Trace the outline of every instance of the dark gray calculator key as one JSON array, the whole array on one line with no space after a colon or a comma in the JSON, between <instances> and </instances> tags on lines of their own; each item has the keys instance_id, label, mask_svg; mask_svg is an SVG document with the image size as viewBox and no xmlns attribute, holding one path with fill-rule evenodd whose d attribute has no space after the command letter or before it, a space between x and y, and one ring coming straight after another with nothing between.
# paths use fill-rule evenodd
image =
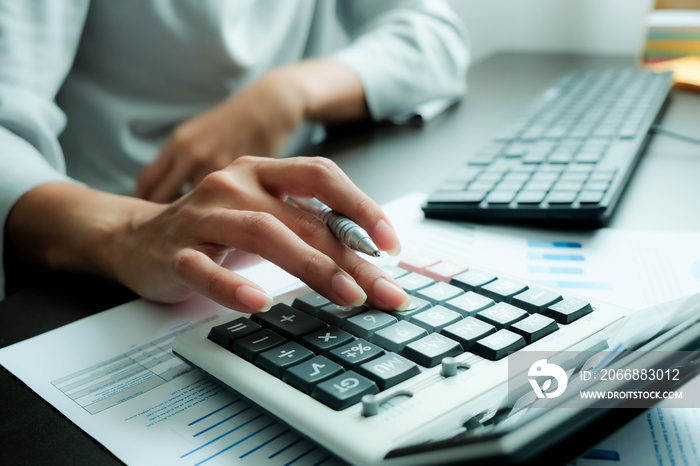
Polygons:
<instances>
[{"instance_id":1,"label":"dark gray calculator key","mask_svg":"<svg viewBox=\"0 0 700 466\"><path fill-rule=\"evenodd\" d=\"M231 348L234 353L250 362L255 362L257 356L263 352L279 346L287 341L284 337L268 329L263 330L239 339L235 340Z\"/></svg>"},{"instance_id":2,"label":"dark gray calculator key","mask_svg":"<svg viewBox=\"0 0 700 466\"><path fill-rule=\"evenodd\" d=\"M444 306L459 313L463 316L473 316L478 312L496 304L493 300L482 295L476 293L472 291L469 291L464 294L446 302Z\"/></svg>"},{"instance_id":3,"label":"dark gray calculator key","mask_svg":"<svg viewBox=\"0 0 700 466\"><path fill-rule=\"evenodd\" d=\"M352 371L348 371L326 381L320 383L312 390L312 396L317 400L335 410L339 411L358 403L366 394L378 394L379 390L376 383Z\"/></svg>"},{"instance_id":4,"label":"dark gray calculator key","mask_svg":"<svg viewBox=\"0 0 700 466\"><path fill-rule=\"evenodd\" d=\"M331 303L330 301L318 293L314 292L311 292L294 299L292 307L303 311L313 316L317 315L319 309Z\"/></svg>"},{"instance_id":5,"label":"dark gray calculator key","mask_svg":"<svg viewBox=\"0 0 700 466\"><path fill-rule=\"evenodd\" d=\"M435 333L430 334L430 335L408 344L403 350L402 355L419 364L426 367L433 367L439 364L444 357L452 357L461 354L463 350L460 344L454 340L442 335Z\"/></svg>"},{"instance_id":6,"label":"dark gray calculator key","mask_svg":"<svg viewBox=\"0 0 700 466\"><path fill-rule=\"evenodd\" d=\"M476 317L496 327L497 329L508 328L514 323L527 317L528 313L524 310L506 303L498 303L493 306L477 313Z\"/></svg>"},{"instance_id":7,"label":"dark gray calculator key","mask_svg":"<svg viewBox=\"0 0 700 466\"><path fill-rule=\"evenodd\" d=\"M480 293L498 302L503 301L508 301L515 295L527 290L529 286L506 279L498 279L481 287Z\"/></svg>"},{"instance_id":8,"label":"dark gray calculator key","mask_svg":"<svg viewBox=\"0 0 700 466\"><path fill-rule=\"evenodd\" d=\"M330 351L328 356L333 360L348 368L354 368L385 353L385 351L377 345L369 342L363 339L358 339Z\"/></svg>"},{"instance_id":9,"label":"dark gray calculator key","mask_svg":"<svg viewBox=\"0 0 700 466\"><path fill-rule=\"evenodd\" d=\"M552 318L562 324L568 324L576 320L593 311L592 306L587 302L577 298L568 297L548 307L544 312L545 315Z\"/></svg>"},{"instance_id":10,"label":"dark gray calculator key","mask_svg":"<svg viewBox=\"0 0 700 466\"><path fill-rule=\"evenodd\" d=\"M399 278L395 280L407 293L412 294L416 294L417 291L423 288L425 288L435 283L435 282L432 278L419 274L415 272L412 272Z\"/></svg>"},{"instance_id":11,"label":"dark gray calculator key","mask_svg":"<svg viewBox=\"0 0 700 466\"><path fill-rule=\"evenodd\" d=\"M286 369L299 363L314 358L314 353L295 342L287 342L287 343L262 353L258 356L255 365L280 378Z\"/></svg>"},{"instance_id":12,"label":"dark gray calculator key","mask_svg":"<svg viewBox=\"0 0 700 466\"><path fill-rule=\"evenodd\" d=\"M524 319L514 323L510 328L511 331L522 336L527 344L532 343L555 331L559 328L556 322L550 318L540 314L533 314Z\"/></svg>"},{"instance_id":13,"label":"dark gray calculator key","mask_svg":"<svg viewBox=\"0 0 700 466\"><path fill-rule=\"evenodd\" d=\"M344 344L354 341L354 337L348 333L334 326L329 326L306 335L301 338L300 342L317 354L326 354L331 350Z\"/></svg>"},{"instance_id":14,"label":"dark gray calculator key","mask_svg":"<svg viewBox=\"0 0 700 466\"><path fill-rule=\"evenodd\" d=\"M388 327L378 331L372 336L371 341L389 351L400 353L407 344L429 334L425 329L406 321L400 321Z\"/></svg>"},{"instance_id":15,"label":"dark gray calculator key","mask_svg":"<svg viewBox=\"0 0 700 466\"><path fill-rule=\"evenodd\" d=\"M354 316L345 320L342 328L348 332L360 338L368 339L378 330L397 322L397 319L391 315L383 311L375 310L370 310L370 311Z\"/></svg>"},{"instance_id":16,"label":"dark gray calculator key","mask_svg":"<svg viewBox=\"0 0 700 466\"><path fill-rule=\"evenodd\" d=\"M314 386L321 382L344 372L344 369L339 365L323 356L317 356L312 359L306 361L289 368L283 375L283 380L298 389L308 394L312 392Z\"/></svg>"},{"instance_id":17,"label":"dark gray calculator key","mask_svg":"<svg viewBox=\"0 0 700 466\"><path fill-rule=\"evenodd\" d=\"M412 317L410 322L425 329L429 332L438 332L445 327L462 319L462 315L458 313L440 305L437 305L422 312Z\"/></svg>"},{"instance_id":18,"label":"dark gray calculator key","mask_svg":"<svg viewBox=\"0 0 700 466\"><path fill-rule=\"evenodd\" d=\"M464 293L462 289L444 282L437 282L437 283L417 291L415 296L426 300L434 304L442 304L446 301L454 298Z\"/></svg>"},{"instance_id":19,"label":"dark gray calculator key","mask_svg":"<svg viewBox=\"0 0 700 466\"><path fill-rule=\"evenodd\" d=\"M483 271L472 269L451 279L450 284L459 287L466 291L477 291L484 285L498 279L495 275Z\"/></svg>"},{"instance_id":20,"label":"dark gray calculator key","mask_svg":"<svg viewBox=\"0 0 700 466\"><path fill-rule=\"evenodd\" d=\"M322 321L299 310L281 303L274 305L268 312L252 314L251 319L265 327L267 327L278 333L288 338L298 338L326 326Z\"/></svg>"},{"instance_id":21,"label":"dark gray calculator key","mask_svg":"<svg viewBox=\"0 0 700 466\"><path fill-rule=\"evenodd\" d=\"M411 301L410 305L406 310L402 311L389 311L388 313L393 316L400 320L410 320L413 316L422 311L432 306L428 301L422 299L415 296L409 296Z\"/></svg>"},{"instance_id":22,"label":"dark gray calculator key","mask_svg":"<svg viewBox=\"0 0 700 466\"><path fill-rule=\"evenodd\" d=\"M400 277L409 273L408 271L400 267L396 266L385 266L380 269L383 271L391 278L395 279Z\"/></svg>"},{"instance_id":23,"label":"dark gray calculator key","mask_svg":"<svg viewBox=\"0 0 700 466\"><path fill-rule=\"evenodd\" d=\"M357 368L358 372L372 380L377 384L380 390L384 390L417 375L421 372L419 367L413 362L397 354L389 353L362 365Z\"/></svg>"},{"instance_id":24,"label":"dark gray calculator key","mask_svg":"<svg viewBox=\"0 0 700 466\"><path fill-rule=\"evenodd\" d=\"M498 360L508 355L509 352L516 351L522 348L526 345L525 341L522 336L505 329L502 329L484 338L477 341L469 350L478 355L490 360Z\"/></svg>"},{"instance_id":25,"label":"dark gray calculator key","mask_svg":"<svg viewBox=\"0 0 700 466\"><path fill-rule=\"evenodd\" d=\"M549 306L561 300L562 298L560 294L550 291L537 288L531 288L512 297L510 303L511 304L525 310L530 313L541 313Z\"/></svg>"},{"instance_id":26,"label":"dark gray calculator key","mask_svg":"<svg viewBox=\"0 0 700 466\"><path fill-rule=\"evenodd\" d=\"M342 306L331 304L320 309L317 316L319 318L331 325L341 327L343 323L346 319L364 312L369 309L365 306Z\"/></svg>"},{"instance_id":27,"label":"dark gray calculator key","mask_svg":"<svg viewBox=\"0 0 700 466\"><path fill-rule=\"evenodd\" d=\"M224 324L216 326L211 328L207 338L223 347L230 350L233 342L237 339L261 330L261 327L257 324L244 317L241 317Z\"/></svg>"},{"instance_id":28,"label":"dark gray calculator key","mask_svg":"<svg viewBox=\"0 0 700 466\"><path fill-rule=\"evenodd\" d=\"M497 331L494 326L478 319L474 317L466 317L466 318L443 329L440 333L460 343L465 350L470 348L476 341Z\"/></svg>"}]
</instances>

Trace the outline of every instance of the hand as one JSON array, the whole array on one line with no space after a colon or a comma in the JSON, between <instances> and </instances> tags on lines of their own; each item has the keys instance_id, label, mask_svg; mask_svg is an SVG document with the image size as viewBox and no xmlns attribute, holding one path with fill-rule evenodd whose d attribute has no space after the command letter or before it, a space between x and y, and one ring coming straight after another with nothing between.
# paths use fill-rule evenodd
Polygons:
<instances>
[{"instance_id":1,"label":"hand","mask_svg":"<svg viewBox=\"0 0 700 466\"><path fill-rule=\"evenodd\" d=\"M315 290L339 305L358 305L366 301L379 309L405 309L411 301L398 284L335 238L319 219L284 202L287 196L314 197L352 219L367 231L381 250L396 251L399 247L398 238L380 208L356 187L335 164L324 158L299 158L276 160L243 156L224 169L210 174L191 192L169 205L149 204L128 222L128 227L110 234L110 247L105 256L114 277L144 297L159 301L179 302L194 292L198 292L225 306L244 312L255 312L269 308L272 301L259 286L220 266L228 251L234 248L260 255L300 278Z\"/></svg>"}]
</instances>

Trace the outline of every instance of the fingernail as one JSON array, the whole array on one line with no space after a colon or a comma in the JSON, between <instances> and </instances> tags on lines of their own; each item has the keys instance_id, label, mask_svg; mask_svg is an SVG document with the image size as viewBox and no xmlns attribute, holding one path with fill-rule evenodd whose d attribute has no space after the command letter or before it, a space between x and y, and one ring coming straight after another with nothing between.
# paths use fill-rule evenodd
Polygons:
<instances>
[{"instance_id":1,"label":"fingernail","mask_svg":"<svg viewBox=\"0 0 700 466\"><path fill-rule=\"evenodd\" d=\"M351 306L358 306L366 302L367 296L360 286L351 278L344 274L339 272L334 275L331 282L332 289L341 299Z\"/></svg>"},{"instance_id":2,"label":"fingernail","mask_svg":"<svg viewBox=\"0 0 700 466\"><path fill-rule=\"evenodd\" d=\"M247 285L238 287L235 294L238 301L245 306L258 312L267 312L272 306L273 302L273 298L260 290Z\"/></svg>"},{"instance_id":3,"label":"fingernail","mask_svg":"<svg viewBox=\"0 0 700 466\"><path fill-rule=\"evenodd\" d=\"M400 287L384 278L380 278L375 281L374 288L374 292L377 298L392 308L398 311L403 311L407 309L411 302L410 298L406 292Z\"/></svg>"},{"instance_id":4,"label":"fingernail","mask_svg":"<svg viewBox=\"0 0 700 466\"><path fill-rule=\"evenodd\" d=\"M383 219L376 224L373 233L373 237L378 244L380 248L386 250L390 255L395 256L399 254L401 250L401 245L394 229L388 222Z\"/></svg>"}]
</instances>

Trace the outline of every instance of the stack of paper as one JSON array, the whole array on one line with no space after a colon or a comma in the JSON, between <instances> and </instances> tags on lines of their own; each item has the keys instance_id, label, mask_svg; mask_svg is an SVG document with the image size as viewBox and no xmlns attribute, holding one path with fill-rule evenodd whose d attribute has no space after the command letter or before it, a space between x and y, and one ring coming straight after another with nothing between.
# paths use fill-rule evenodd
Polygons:
<instances>
[{"instance_id":1,"label":"stack of paper","mask_svg":"<svg viewBox=\"0 0 700 466\"><path fill-rule=\"evenodd\" d=\"M647 22L648 28L647 40L645 46L644 63L656 63L661 61L679 58L691 55L700 55L700 10L686 10L660 9L653 11L649 14Z\"/></svg>"}]
</instances>

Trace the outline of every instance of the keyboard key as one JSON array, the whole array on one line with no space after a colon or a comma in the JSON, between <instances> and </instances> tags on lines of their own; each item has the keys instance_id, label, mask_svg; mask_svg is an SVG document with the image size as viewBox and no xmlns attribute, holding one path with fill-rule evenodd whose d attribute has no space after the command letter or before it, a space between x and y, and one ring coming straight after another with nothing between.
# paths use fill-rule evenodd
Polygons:
<instances>
[{"instance_id":1,"label":"keyboard key","mask_svg":"<svg viewBox=\"0 0 700 466\"><path fill-rule=\"evenodd\" d=\"M426 367L433 367L440 363L444 357L452 357L460 354L464 351L459 343L451 339L437 333L433 333L409 344L403 350L402 355L419 364Z\"/></svg>"},{"instance_id":2,"label":"keyboard key","mask_svg":"<svg viewBox=\"0 0 700 466\"><path fill-rule=\"evenodd\" d=\"M559 328L556 322L550 318L540 314L533 314L524 319L514 323L510 328L511 331L522 336L527 344L530 344L555 331Z\"/></svg>"},{"instance_id":3,"label":"keyboard key","mask_svg":"<svg viewBox=\"0 0 700 466\"><path fill-rule=\"evenodd\" d=\"M378 346L363 339L358 339L330 351L329 356L331 359L339 363L345 367L354 368L385 353L383 349Z\"/></svg>"},{"instance_id":4,"label":"keyboard key","mask_svg":"<svg viewBox=\"0 0 700 466\"><path fill-rule=\"evenodd\" d=\"M248 319L249 318L241 317L224 324L216 326L211 328L209 333L208 338L223 347L230 350L234 340L261 330L261 327Z\"/></svg>"},{"instance_id":5,"label":"keyboard key","mask_svg":"<svg viewBox=\"0 0 700 466\"><path fill-rule=\"evenodd\" d=\"M283 375L283 380L298 389L308 394L311 393L315 385L321 382L344 372L343 368L339 365L322 356L316 356L314 358L297 365L289 368Z\"/></svg>"},{"instance_id":6,"label":"keyboard key","mask_svg":"<svg viewBox=\"0 0 700 466\"><path fill-rule=\"evenodd\" d=\"M497 331L494 326L485 322L472 317L466 317L466 318L443 329L440 333L460 343L464 349L468 349L478 340Z\"/></svg>"},{"instance_id":7,"label":"keyboard key","mask_svg":"<svg viewBox=\"0 0 700 466\"><path fill-rule=\"evenodd\" d=\"M494 305L495 302L491 299L471 291L464 294L445 303L444 306L459 313L463 316L474 316L477 312Z\"/></svg>"},{"instance_id":8,"label":"keyboard key","mask_svg":"<svg viewBox=\"0 0 700 466\"><path fill-rule=\"evenodd\" d=\"M416 296L426 300L433 304L441 304L448 300L452 299L464 293L462 289L444 282L438 282L428 287L421 289L416 292Z\"/></svg>"},{"instance_id":9,"label":"keyboard key","mask_svg":"<svg viewBox=\"0 0 700 466\"><path fill-rule=\"evenodd\" d=\"M299 310L281 303L273 306L268 312L252 314L250 319L288 338L295 339L326 326L322 321Z\"/></svg>"},{"instance_id":10,"label":"keyboard key","mask_svg":"<svg viewBox=\"0 0 700 466\"><path fill-rule=\"evenodd\" d=\"M496 327L497 329L508 328L514 323L527 317L528 313L523 310L506 303L497 303L495 305L477 313L476 317Z\"/></svg>"},{"instance_id":11,"label":"keyboard key","mask_svg":"<svg viewBox=\"0 0 700 466\"><path fill-rule=\"evenodd\" d=\"M440 262L440 259L434 256L427 254L416 254L406 257L400 261L398 266L410 272L422 273L423 270L428 267L436 264Z\"/></svg>"},{"instance_id":12,"label":"keyboard key","mask_svg":"<svg viewBox=\"0 0 700 466\"><path fill-rule=\"evenodd\" d=\"M315 292L311 292L296 298L295 299L292 305L295 308L303 311L313 316L317 315L319 309L331 303L330 301L321 295Z\"/></svg>"},{"instance_id":13,"label":"keyboard key","mask_svg":"<svg viewBox=\"0 0 700 466\"><path fill-rule=\"evenodd\" d=\"M584 190L579 194L578 200L580 204L588 204L592 205L595 204L599 204L602 200L604 196L604 191L600 190Z\"/></svg>"},{"instance_id":14,"label":"keyboard key","mask_svg":"<svg viewBox=\"0 0 700 466\"><path fill-rule=\"evenodd\" d=\"M312 352L295 342L288 342L278 347L260 354L256 360L255 365L278 377L282 377L282 375L287 368L314 357Z\"/></svg>"},{"instance_id":15,"label":"keyboard key","mask_svg":"<svg viewBox=\"0 0 700 466\"><path fill-rule=\"evenodd\" d=\"M405 291L410 294L415 294L419 290L433 284L434 280L426 276L413 272L408 274L397 279L396 280L399 285L402 286Z\"/></svg>"},{"instance_id":16,"label":"keyboard key","mask_svg":"<svg viewBox=\"0 0 700 466\"><path fill-rule=\"evenodd\" d=\"M348 332L360 338L368 339L378 330L397 322L397 318L383 311L375 310L370 310L370 311L348 318L343 324L342 328Z\"/></svg>"},{"instance_id":17,"label":"keyboard key","mask_svg":"<svg viewBox=\"0 0 700 466\"><path fill-rule=\"evenodd\" d=\"M416 364L401 356L393 353L388 353L376 359L361 365L358 369L358 372L372 380L377 384L380 390L384 390L417 375L421 372L419 368Z\"/></svg>"},{"instance_id":18,"label":"keyboard key","mask_svg":"<svg viewBox=\"0 0 700 466\"><path fill-rule=\"evenodd\" d=\"M576 191L553 191L548 194L547 201L550 205L567 205L572 204L575 200L577 196L578 192Z\"/></svg>"},{"instance_id":19,"label":"keyboard key","mask_svg":"<svg viewBox=\"0 0 700 466\"><path fill-rule=\"evenodd\" d=\"M525 345L525 341L522 336L505 329L502 329L476 342L470 349L473 352L478 355L490 360L498 360L504 357L510 352L523 348Z\"/></svg>"},{"instance_id":20,"label":"keyboard key","mask_svg":"<svg viewBox=\"0 0 700 466\"><path fill-rule=\"evenodd\" d=\"M406 310L402 311L388 311L389 314L395 317L399 320L409 320L410 322L411 317L422 311L427 309L431 307L431 304L427 301L423 299L419 298L415 296L410 296L411 302L409 306Z\"/></svg>"},{"instance_id":21,"label":"keyboard key","mask_svg":"<svg viewBox=\"0 0 700 466\"><path fill-rule=\"evenodd\" d=\"M429 332L438 332L443 328L457 321L463 319L461 315L440 305L437 305L416 315L411 319L411 323L419 326L425 329Z\"/></svg>"},{"instance_id":22,"label":"keyboard key","mask_svg":"<svg viewBox=\"0 0 700 466\"><path fill-rule=\"evenodd\" d=\"M378 331L372 336L371 341L376 344L389 351L400 353L407 344L420 338L428 334L427 331L420 327L404 320Z\"/></svg>"},{"instance_id":23,"label":"keyboard key","mask_svg":"<svg viewBox=\"0 0 700 466\"><path fill-rule=\"evenodd\" d=\"M335 326L330 326L316 331L303 337L300 341L304 345L311 349L314 353L321 354L326 354L331 350L347 343L354 341L353 336Z\"/></svg>"},{"instance_id":24,"label":"keyboard key","mask_svg":"<svg viewBox=\"0 0 700 466\"><path fill-rule=\"evenodd\" d=\"M333 326L342 327L343 322L348 318L349 318L367 311L369 309L365 306L342 306L331 304L320 309L318 313L318 318Z\"/></svg>"},{"instance_id":25,"label":"keyboard key","mask_svg":"<svg viewBox=\"0 0 700 466\"><path fill-rule=\"evenodd\" d=\"M335 410L342 410L359 402L365 394L377 394L379 390L376 383L352 371L348 371L319 384L313 389L312 394L314 398Z\"/></svg>"},{"instance_id":26,"label":"keyboard key","mask_svg":"<svg viewBox=\"0 0 700 466\"><path fill-rule=\"evenodd\" d=\"M395 279L407 274L409 272L408 271L400 267L396 266L385 266L381 268L389 277Z\"/></svg>"},{"instance_id":27,"label":"keyboard key","mask_svg":"<svg viewBox=\"0 0 700 466\"><path fill-rule=\"evenodd\" d=\"M501 205L508 204L512 201L516 194L516 190L511 190L505 191L498 190L490 192L486 199L489 205Z\"/></svg>"},{"instance_id":28,"label":"keyboard key","mask_svg":"<svg viewBox=\"0 0 700 466\"><path fill-rule=\"evenodd\" d=\"M468 271L453 278L449 283L466 291L477 291L485 284L495 281L497 277L491 273L473 269Z\"/></svg>"},{"instance_id":29,"label":"keyboard key","mask_svg":"<svg viewBox=\"0 0 700 466\"><path fill-rule=\"evenodd\" d=\"M486 196L489 191L481 190L474 190L468 189L468 191L444 193L446 192L435 192L431 194L428 200L429 202L438 203L448 203L471 204L480 204Z\"/></svg>"},{"instance_id":30,"label":"keyboard key","mask_svg":"<svg viewBox=\"0 0 700 466\"><path fill-rule=\"evenodd\" d=\"M510 302L513 305L523 309L530 313L541 313L549 306L561 300L563 298L558 293L537 288L531 288L513 297Z\"/></svg>"},{"instance_id":31,"label":"keyboard key","mask_svg":"<svg viewBox=\"0 0 700 466\"><path fill-rule=\"evenodd\" d=\"M552 318L562 324L568 324L576 320L593 311L593 309L589 303L578 298L568 297L548 307L544 312L545 315Z\"/></svg>"},{"instance_id":32,"label":"keyboard key","mask_svg":"<svg viewBox=\"0 0 700 466\"><path fill-rule=\"evenodd\" d=\"M529 190L527 191L523 191L518 194L515 200L519 204L525 205L530 204L540 204L543 200L546 195L547 191L533 191Z\"/></svg>"},{"instance_id":33,"label":"keyboard key","mask_svg":"<svg viewBox=\"0 0 700 466\"><path fill-rule=\"evenodd\" d=\"M442 261L439 263L428 267L424 270L424 274L436 281L449 282L451 278L468 270L468 267L462 264L446 261Z\"/></svg>"},{"instance_id":34,"label":"keyboard key","mask_svg":"<svg viewBox=\"0 0 700 466\"><path fill-rule=\"evenodd\" d=\"M232 345L231 349L234 353L250 362L255 362L256 358L263 352L267 351L280 345L287 341L284 337L268 329L263 330L236 340Z\"/></svg>"},{"instance_id":35,"label":"keyboard key","mask_svg":"<svg viewBox=\"0 0 700 466\"><path fill-rule=\"evenodd\" d=\"M505 279L498 279L482 286L480 292L480 293L497 301L509 301L511 297L528 289L529 288L525 285Z\"/></svg>"}]
</instances>

